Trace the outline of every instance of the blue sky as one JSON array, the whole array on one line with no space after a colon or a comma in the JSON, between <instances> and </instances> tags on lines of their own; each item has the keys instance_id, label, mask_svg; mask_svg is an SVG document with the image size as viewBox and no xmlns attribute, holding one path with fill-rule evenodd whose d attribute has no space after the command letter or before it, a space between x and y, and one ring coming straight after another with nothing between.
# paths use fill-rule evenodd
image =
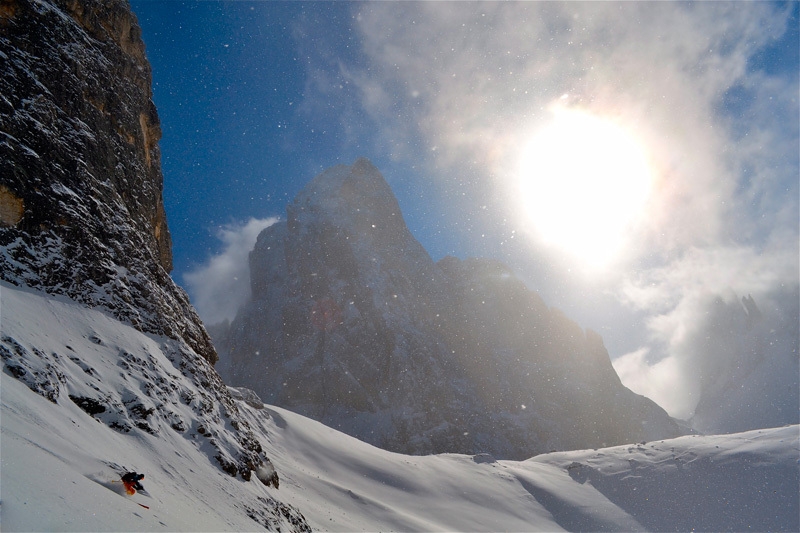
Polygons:
<instances>
[{"instance_id":1,"label":"blue sky","mask_svg":"<svg viewBox=\"0 0 800 533\"><path fill-rule=\"evenodd\" d=\"M161 145L167 215L174 243L174 278L186 288L209 323L234 312L236 301L212 309L207 302L222 302L224 293L207 290L215 285L240 296L246 249L260 228L285 214L285 205L321 169L366 155L379 167L396 193L410 229L435 260L445 255L495 257L508 263L544 300L602 335L626 382L683 415L691 402L675 395L691 396L692 347L683 341L707 311L707 294L750 295L767 307L798 285L798 3L665 3L251 2L161 2L136 0L131 3L140 23L153 71L155 101L163 127ZM615 182L630 158L645 161L645 171L630 171L634 182ZM646 174L647 185L638 196L630 196L638 175ZM673 369L669 376L657 373L667 365ZM566 192L551 187L566 182Z\"/></svg>"},{"instance_id":2,"label":"blue sky","mask_svg":"<svg viewBox=\"0 0 800 533\"><path fill-rule=\"evenodd\" d=\"M339 162L349 164L358 156L367 156L382 169L388 166L389 152L369 143L370 125L365 113L359 113L357 94L351 94L352 104L340 106L349 95L337 95L334 101L314 100L305 96L319 97L307 77L319 66L314 61L358 61L358 50L351 31L351 3L248 2L132 2L139 19L154 75L154 97L162 123L162 165L165 178L165 199L174 246L176 280L220 249L216 229L254 217L285 216L284 206L319 172ZM423 209L436 209L436 201L428 203L403 182L411 173L407 162L392 162L401 175L391 183L404 205L407 220ZM457 252L448 239L436 239L428 237L428 249L436 256ZM333 75L328 82L334 91L356 93L348 81ZM309 50L331 46L336 58L309 58ZM429 220L417 225L420 239L425 237ZM350 113L345 124L341 112ZM413 179L421 182L424 178L414 174Z\"/></svg>"}]
</instances>

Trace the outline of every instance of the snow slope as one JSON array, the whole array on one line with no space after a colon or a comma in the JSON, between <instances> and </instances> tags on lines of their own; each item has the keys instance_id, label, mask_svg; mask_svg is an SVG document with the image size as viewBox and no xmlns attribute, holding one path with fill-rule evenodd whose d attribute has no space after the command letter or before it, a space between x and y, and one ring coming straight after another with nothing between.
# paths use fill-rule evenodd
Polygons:
<instances>
[{"instance_id":1,"label":"snow slope","mask_svg":"<svg viewBox=\"0 0 800 533\"><path fill-rule=\"evenodd\" d=\"M2 407L0 446L0 525L3 531L202 531L303 530L302 514L313 529L335 531L535 531L580 530L613 531L660 530L799 530L800 429L797 425L722 436L694 436L604 449L543 454L526 461L497 461L486 455L407 456L381 450L286 410L239 399L240 416L247 421L280 474L280 489L224 474L208 453L206 440L195 432L159 431L154 434L136 427L126 432L115 431L61 395L55 404L14 378L5 363L0 380ZM165 339L143 334L104 313L69 300L2 284L0 288L0 329L3 337L47 353L69 345L86 367L105 377L111 386L148 389L147 380L134 383L121 377L118 348L136 353L144 348L166 366ZM124 496L116 478L125 469L143 472L148 495ZM72 387L83 369L65 378ZM247 391L233 390L234 397L248 398ZM170 378L187 387L177 372Z\"/></svg>"},{"instance_id":2,"label":"snow slope","mask_svg":"<svg viewBox=\"0 0 800 533\"><path fill-rule=\"evenodd\" d=\"M337 531L625 531L797 531L800 526L799 483L800 429L797 425L722 436L694 436L594 450L561 452L540 455L526 461L496 461L487 455L470 456L460 455L408 456L386 452L286 410L267 406L268 418L251 409L250 414L260 418L271 441L266 446L282 474L281 494L300 508L314 529Z\"/></svg>"},{"instance_id":3,"label":"snow slope","mask_svg":"<svg viewBox=\"0 0 800 533\"><path fill-rule=\"evenodd\" d=\"M124 531L197 531L250 530L265 526L287 530L308 530L299 512L271 496L278 493L258 480L259 472L248 481L223 471L217 458L236 453L242 433L231 426L247 424L238 414L216 400L198 367L180 368L183 361L175 352L177 341L143 333L115 319L108 312L90 308L63 297L0 283L0 351L3 361L0 386L2 409L0 445L1 530ZM122 486L115 482L126 469L145 473L144 484L152 498L122 496ZM149 511L135 504L135 500L149 506Z\"/></svg>"}]
</instances>

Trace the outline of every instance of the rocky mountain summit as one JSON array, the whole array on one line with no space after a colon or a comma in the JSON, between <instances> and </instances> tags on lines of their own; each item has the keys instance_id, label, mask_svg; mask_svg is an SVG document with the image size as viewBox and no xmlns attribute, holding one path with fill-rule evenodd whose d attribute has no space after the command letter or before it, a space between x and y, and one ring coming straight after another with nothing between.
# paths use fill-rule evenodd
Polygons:
<instances>
[{"instance_id":1,"label":"rocky mountain summit","mask_svg":"<svg viewBox=\"0 0 800 533\"><path fill-rule=\"evenodd\" d=\"M0 281L3 294L0 348L4 372L48 400L66 421L75 416L76 407L114 431L145 440L190 442L190 447L229 475L277 487L278 477L248 421L240 413L237 402L212 367L218 356L187 296L170 278L171 244L162 199L162 178L157 141L160 135L158 116L151 98L151 77L138 24L125 0L13 0L0 3ZM302 527L302 516L274 500L263 500L263 509L253 515L262 522L290 518ZM20 291L35 293L49 312L24 315L24 298L14 298ZM75 301L87 308L83 322L56 310L75 314ZM52 331L52 337L31 335L31 331Z\"/></svg>"},{"instance_id":2,"label":"rocky mountain summit","mask_svg":"<svg viewBox=\"0 0 800 533\"><path fill-rule=\"evenodd\" d=\"M705 349L694 355L695 371L698 378L699 402L690 421L692 427L704 433L731 433L766 427L777 427L800 422L800 388L798 384L800 373L800 336L798 329L800 322L800 295L796 289L772 296L762 312L751 295L740 298L733 294L727 300L719 296L711 298L707 313L695 331L688 334L702 338L691 341Z\"/></svg>"},{"instance_id":3,"label":"rocky mountain summit","mask_svg":"<svg viewBox=\"0 0 800 533\"><path fill-rule=\"evenodd\" d=\"M396 198L378 170L364 158L350 166L338 165L315 177L287 208L287 219L262 231L250 256L252 296L230 325L216 325L212 331L221 356L220 371L229 383L254 389L266 402L289 408L378 446L405 453L484 452L507 458L524 458L553 449L586 448L676 436L681 432L673 420L654 403L622 386L598 334L586 332L556 309L551 309L504 265L493 260L444 258L436 264L406 227Z\"/></svg>"}]
</instances>

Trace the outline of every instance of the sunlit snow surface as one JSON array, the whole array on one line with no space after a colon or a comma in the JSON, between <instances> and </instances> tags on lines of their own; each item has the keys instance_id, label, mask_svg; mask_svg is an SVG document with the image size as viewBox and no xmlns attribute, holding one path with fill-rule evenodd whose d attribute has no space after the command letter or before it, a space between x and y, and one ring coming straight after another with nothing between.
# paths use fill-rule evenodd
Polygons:
<instances>
[{"instance_id":1,"label":"sunlit snow surface","mask_svg":"<svg viewBox=\"0 0 800 533\"><path fill-rule=\"evenodd\" d=\"M264 529L246 513L269 496L298 508L315 530L348 531L423 531L692 530L800 530L798 497L800 445L798 425L722 436L695 436L602 449L545 454L523 462L497 461L488 456L445 455L418 457L394 454L373 447L276 406L257 409L241 402L242 414L248 418L281 476L280 489L268 488L255 480L247 482L225 475L193 441L178 433L163 432L155 436L136 429L122 434L93 419L63 395L56 406L4 371L2 375L1 506L1 530L124 531L247 531ZM86 331L134 351L144 346L156 351L164 340L145 335L103 313L73 302L1 284L0 301L2 335L44 351L71 346L81 359L102 375L114 375L113 358L88 337ZM116 480L119 469L132 469L144 473L148 495L124 496Z\"/></svg>"}]
</instances>

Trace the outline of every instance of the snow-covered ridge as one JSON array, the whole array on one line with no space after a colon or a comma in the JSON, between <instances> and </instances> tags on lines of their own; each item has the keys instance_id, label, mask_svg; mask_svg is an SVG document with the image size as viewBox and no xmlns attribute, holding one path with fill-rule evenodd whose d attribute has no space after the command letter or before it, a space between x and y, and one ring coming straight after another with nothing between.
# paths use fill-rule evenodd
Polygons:
<instances>
[{"instance_id":1,"label":"snow-covered ridge","mask_svg":"<svg viewBox=\"0 0 800 533\"><path fill-rule=\"evenodd\" d=\"M142 334L106 313L63 298L1 284L0 328L5 369L0 375L3 502L0 517L4 531L35 530L86 531L303 531L311 528L322 531L601 531L750 530L795 531L799 529L800 429L797 425L722 436L693 436L600 449L546 454L522 462L498 460L488 455L407 456L381 450L287 410L261 404L250 390L232 390L236 403L197 412L205 397L194 381L207 376L185 374L169 359L171 339ZM235 446L235 425L245 425L280 472L280 488L224 474L215 463L213 440L226 448ZM15 345L47 355L50 367L26 368L33 377L52 371L59 392L54 401L29 389L24 380L12 378ZM144 473L147 495L124 496L118 478L125 469ZM68 394L110 398L108 411L91 415ZM129 413L130 399L154 411L140 420ZM126 351L142 361L139 365L116 355ZM114 419L130 426L128 431L108 426ZM198 395L188 405L181 400L181 392ZM188 428L182 432L171 426L181 421ZM239 413L226 419L223 408Z\"/></svg>"},{"instance_id":2,"label":"snow-covered ridge","mask_svg":"<svg viewBox=\"0 0 800 533\"><path fill-rule=\"evenodd\" d=\"M127 469L142 470L140 453L150 451L149 465L164 468L177 456L191 463L203 463L206 476L238 478L262 486L278 487L279 477L254 432L211 365L181 341L142 333L101 310L89 308L66 298L0 283L0 355L3 361L3 466L24 462L25 450L7 444L26 441L30 425L58 437L49 451L59 457L73 445L85 452L85 460L108 481ZM284 506L269 497L269 492L253 489L265 502L251 501L248 507L262 523L280 522ZM81 443L85 433L96 436L99 444L93 449ZM303 516L287 507L287 513L301 525ZM169 467L170 476L185 476L184 469ZM19 423L6 435L6 418ZM5 500L4 513L13 504ZM131 457L131 448L142 448Z\"/></svg>"},{"instance_id":3,"label":"snow-covered ridge","mask_svg":"<svg viewBox=\"0 0 800 533\"><path fill-rule=\"evenodd\" d=\"M800 427L796 425L721 436L691 436L598 449L543 454L522 462L497 460L488 455L462 455L408 456L380 450L286 410L269 406L263 427L273 435L270 452L283 467L283 489L303 511L312 527L335 531L561 531L766 531L796 531L800 525L800 496L796 490L800 481ZM264 416L248 408L252 417Z\"/></svg>"}]
</instances>

